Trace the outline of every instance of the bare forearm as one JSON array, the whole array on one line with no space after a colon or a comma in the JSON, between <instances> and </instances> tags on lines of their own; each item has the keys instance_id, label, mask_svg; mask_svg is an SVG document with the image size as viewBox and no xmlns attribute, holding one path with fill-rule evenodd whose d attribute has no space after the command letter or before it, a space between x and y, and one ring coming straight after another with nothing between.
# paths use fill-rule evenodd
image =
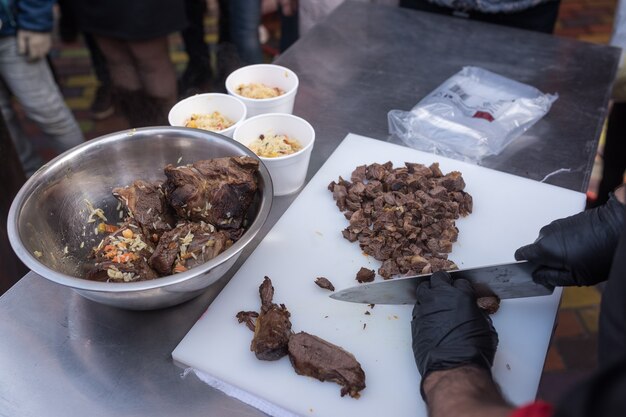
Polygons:
<instances>
[{"instance_id":1,"label":"bare forearm","mask_svg":"<svg viewBox=\"0 0 626 417\"><path fill-rule=\"evenodd\" d=\"M514 408L505 401L496 385L487 371L473 366L465 366L448 370L436 371L428 374L423 384L424 393L426 398L430 417L462 416L466 417L505 417L510 415Z\"/></svg>"}]
</instances>

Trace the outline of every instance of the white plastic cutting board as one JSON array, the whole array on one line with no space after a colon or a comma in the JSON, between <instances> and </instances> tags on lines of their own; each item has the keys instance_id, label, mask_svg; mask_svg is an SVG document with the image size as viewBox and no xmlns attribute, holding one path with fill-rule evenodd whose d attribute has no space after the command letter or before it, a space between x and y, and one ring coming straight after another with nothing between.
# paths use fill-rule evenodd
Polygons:
<instances>
[{"instance_id":1,"label":"white plastic cutting board","mask_svg":"<svg viewBox=\"0 0 626 417\"><path fill-rule=\"evenodd\" d=\"M296 414L304 416L342 416L377 417L383 415L402 417L427 416L419 394L420 377L412 355L410 326L411 306L369 306L332 300L329 293L313 284L316 277L326 276L338 290L356 285L355 275L361 267L377 270L381 263L362 253L357 243L349 243L340 233L347 225L347 221L337 208L327 185L340 176L349 180L352 170L359 165L392 161L396 167L407 161L428 165L438 161L444 174L454 170L462 172L468 192L474 197L474 213L457 221L460 236L449 257L461 268L513 261L515 248L534 241L541 227L555 219L577 213L584 208L584 194L377 140L350 134L344 140L242 266L229 283L172 353L175 360ZM285 303L290 312L294 331L307 331L342 347L355 355L365 371L367 387L358 400L340 396L338 384L297 375L293 370L287 357L275 362L258 361L249 349L253 333L244 325L238 324L235 315L240 310L260 310L258 288L265 275L271 277L275 290L275 303ZM500 339L493 371L506 396L517 405L535 399L561 293L558 289L552 296L502 301L500 311L492 317Z\"/></svg>"}]
</instances>

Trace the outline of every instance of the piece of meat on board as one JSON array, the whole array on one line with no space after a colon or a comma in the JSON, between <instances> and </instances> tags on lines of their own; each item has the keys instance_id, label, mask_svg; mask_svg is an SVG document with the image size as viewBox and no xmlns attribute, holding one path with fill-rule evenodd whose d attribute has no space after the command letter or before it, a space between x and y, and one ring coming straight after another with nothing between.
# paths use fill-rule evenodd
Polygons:
<instances>
[{"instance_id":1,"label":"piece of meat on board","mask_svg":"<svg viewBox=\"0 0 626 417\"><path fill-rule=\"evenodd\" d=\"M356 279L359 283L370 282L374 281L375 277L375 271L363 267L362 266L358 272L357 271Z\"/></svg>"},{"instance_id":2,"label":"piece of meat on board","mask_svg":"<svg viewBox=\"0 0 626 417\"><path fill-rule=\"evenodd\" d=\"M479 308L485 311L489 314L494 314L498 311L500 304L500 298L490 289L486 285L480 284L473 284L472 287L474 291L476 297L476 301Z\"/></svg>"},{"instance_id":3,"label":"piece of meat on board","mask_svg":"<svg viewBox=\"0 0 626 417\"><path fill-rule=\"evenodd\" d=\"M353 355L339 347L320 338L305 332L300 332L291 336L288 343L289 357L293 367L298 374L313 377L321 381L332 381L341 385L341 397L347 394L354 398L359 398L361 390L365 389L365 374L359 363Z\"/></svg>"},{"instance_id":4,"label":"piece of meat on board","mask_svg":"<svg viewBox=\"0 0 626 417\"><path fill-rule=\"evenodd\" d=\"M272 302L274 291L270 278L265 277L263 283L259 286L259 291L262 303L261 311L255 323L254 336L252 340L250 349L254 352L257 358L261 360L277 360L288 354L288 342L292 333L291 329L290 314L284 304L278 305Z\"/></svg>"},{"instance_id":5,"label":"piece of meat on board","mask_svg":"<svg viewBox=\"0 0 626 417\"><path fill-rule=\"evenodd\" d=\"M335 287L334 286L327 278L323 277L317 277L315 281L316 285L317 285L321 288L326 289L330 291L335 291Z\"/></svg>"},{"instance_id":6,"label":"piece of meat on board","mask_svg":"<svg viewBox=\"0 0 626 417\"><path fill-rule=\"evenodd\" d=\"M260 314L255 311L239 311L236 316L238 320L239 323L245 323L248 328L252 331L256 330L255 329L255 322L259 315Z\"/></svg>"}]
</instances>

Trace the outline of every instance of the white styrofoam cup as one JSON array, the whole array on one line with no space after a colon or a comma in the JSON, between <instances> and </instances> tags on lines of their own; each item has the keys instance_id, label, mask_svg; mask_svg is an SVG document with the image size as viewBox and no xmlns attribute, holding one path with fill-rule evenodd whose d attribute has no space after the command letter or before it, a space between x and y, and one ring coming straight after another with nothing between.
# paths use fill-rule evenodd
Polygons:
<instances>
[{"instance_id":1,"label":"white styrofoam cup","mask_svg":"<svg viewBox=\"0 0 626 417\"><path fill-rule=\"evenodd\" d=\"M226 89L228 93L238 98L246 105L248 112L248 117L268 113L292 113L299 84L298 76L291 70L285 67L272 64L257 64L243 67L236 70L229 75L225 82ZM236 93L237 88L243 84L249 84L251 83L261 83L271 87L277 87L283 90L285 93L277 97L262 99L255 99L245 97Z\"/></svg>"},{"instance_id":2,"label":"white styrofoam cup","mask_svg":"<svg viewBox=\"0 0 626 417\"><path fill-rule=\"evenodd\" d=\"M204 93L191 96L178 102L173 106L168 115L168 120L171 126L180 126L185 127L186 121L190 118L192 114L209 114L217 111L235 123L231 127L215 132L232 138L235 130L247 116L247 109L244 103L235 96L218 93Z\"/></svg>"},{"instance_id":3,"label":"white styrofoam cup","mask_svg":"<svg viewBox=\"0 0 626 417\"><path fill-rule=\"evenodd\" d=\"M255 116L246 120L235 129L233 139L247 146L262 134L266 135L270 134L285 135L296 140L301 144L302 148L295 153L278 157L259 157L269 171L273 184L275 196L287 195L298 191L304 184L315 139L315 132L313 128L306 120L290 114L280 113L270 113Z\"/></svg>"}]
</instances>

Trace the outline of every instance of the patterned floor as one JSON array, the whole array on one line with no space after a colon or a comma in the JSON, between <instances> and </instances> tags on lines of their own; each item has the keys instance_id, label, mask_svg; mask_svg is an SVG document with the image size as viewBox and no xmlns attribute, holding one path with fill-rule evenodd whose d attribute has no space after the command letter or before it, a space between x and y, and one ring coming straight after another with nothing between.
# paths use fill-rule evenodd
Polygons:
<instances>
[{"instance_id":1,"label":"patterned floor","mask_svg":"<svg viewBox=\"0 0 626 417\"><path fill-rule=\"evenodd\" d=\"M596 365L597 344L596 340L600 293L596 288L573 288L565 290L558 317L558 324L548 356L539 390L539 397L549 401L555 401L574 383L588 374ZM56 41L53 56L53 61L62 90L65 95L67 103L73 111L87 138L92 138L111 132L127 128L127 124L118 114L101 121L91 120L89 108L97 86L97 80L91 72L88 53L80 41L64 44ZM562 0L556 36L571 37L590 42L607 43L612 29L612 21L616 0ZM186 56L182 50L180 39L176 35L172 39L172 59L181 71L186 61ZM45 158L50 158L54 156L53 152L45 146L45 141L36 127L24 120L28 130L36 139L38 147ZM593 197L598 180L598 174L601 160L598 156L588 195ZM216 42L215 27L210 20L207 38L210 42ZM270 17L267 21L269 27L273 30L275 21ZM265 50L270 52L274 49L269 47Z\"/></svg>"}]
</instances>

